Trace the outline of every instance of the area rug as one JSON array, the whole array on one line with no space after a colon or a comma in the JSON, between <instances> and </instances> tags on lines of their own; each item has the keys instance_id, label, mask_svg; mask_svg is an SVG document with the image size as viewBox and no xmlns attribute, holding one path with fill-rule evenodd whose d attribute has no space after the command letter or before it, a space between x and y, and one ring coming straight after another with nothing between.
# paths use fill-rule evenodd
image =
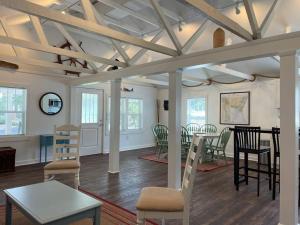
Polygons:
<instances>
[{"instance_id":1,"label":"area rug","mask_svg":"<svg viewBox=\"0 0 300 225\"><path fill-rule=\"evenodd\" d=\"M102 197L96 195L88 192L81 189L80 191L81 191L103 202L103 204L101 210L101 225L136 225L136 214L102 198ZM35 225L31 222L22 214L15 208L13 208L13 225ZM1 205L3 206L0 206L0 225L5 225L5 206ZM86 219L73 223L69 225L93 225L93 223L91 219ZM147 221L146 224L149 225L159 225L151 221Z\"/></svg>"},{"instance_id":2,"label":"area rug","mask_svg":"<svg viewBox=\"0 0 300 225\"><path fill-rule=\"evenodd\" d=\"M203 172L207 172L220 168L232 165L233 163L233 161L229 160L227 160L227 165L226 162L223 160L216 160L218 161L204 163L202 164L198 164L197 170ZM151 154L147 155L141 156L138 158L145 160L152 161L154 162L167 164L168 162L166 158L164 158L158 159L156 154ZM185 162L182 162L182 166L184 169L185 165Z\"/></svg>"}]
</instances>

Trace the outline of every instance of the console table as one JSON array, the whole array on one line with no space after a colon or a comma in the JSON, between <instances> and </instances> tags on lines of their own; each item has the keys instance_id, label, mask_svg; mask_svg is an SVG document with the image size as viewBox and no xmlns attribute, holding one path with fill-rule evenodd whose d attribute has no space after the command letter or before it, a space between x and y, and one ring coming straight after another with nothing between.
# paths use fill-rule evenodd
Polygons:
<instances>
[{"instance_id":1,"label":"console table","mask_svg":"<svg viewBox=\"0 0 300 225\"><path fill-rule=\"evenodd\" d=\"M48 182L40 183L31 185L4 190L6 197L6 225L12 225L12 205L16 206L18 210L35 224L40 225L63 225L70 224L73 222L87 218L93 218L93 225L100 225L100 213L102 202L68 186L65 185L57 181L50 181Z\"/></svg>"}]
</instances>

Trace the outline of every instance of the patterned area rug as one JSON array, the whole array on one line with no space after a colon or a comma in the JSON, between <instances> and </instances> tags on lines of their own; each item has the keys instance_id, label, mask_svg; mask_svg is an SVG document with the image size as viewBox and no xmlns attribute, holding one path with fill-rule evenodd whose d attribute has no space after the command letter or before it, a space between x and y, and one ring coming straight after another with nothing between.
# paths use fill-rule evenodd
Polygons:
<instances>
[{"instance_id":1,"label":"patterned area rug","mask_svg":"<svg viewBox=\"0 0 300 225\"><path fill-rule=\"evenodd\" d=\"M101 211L101 225L136 225L136 214L127 210L96 195L88 192L81 189L81 191L103 202L102 208ZM15 208L13 210L13 225L35 225L32 223ZM5 206L1 205L3 206L0 206L0 225L5 225ZM93 223L91 219L86 219L70 224L71 225L93 225ZM146 225L157 225L156 223L149 221L147 221Z\"/></svg>"},{"instance_id":2,"label":"patterned area rug","mask_svg":"<svg viewBox=\"0 0 300 225\"><path fill-rule=\"evenodd\" d=\"M204 163L202 164L198 164L198 166L197 170L203 172L207 172L220 168L232 165L233 163L233 161L229 160L227 160L227 165L226 162L223 160L216 160L218 161ZM155 162L167 164L168 162L166 158L162 158L158 159L156 155L157 154L149 154L151 155L147 155L139 157L141 159L142 159ZM185 166L185 162L183 162L182 165L183 169Z\"/></svg>"}]
</instances>

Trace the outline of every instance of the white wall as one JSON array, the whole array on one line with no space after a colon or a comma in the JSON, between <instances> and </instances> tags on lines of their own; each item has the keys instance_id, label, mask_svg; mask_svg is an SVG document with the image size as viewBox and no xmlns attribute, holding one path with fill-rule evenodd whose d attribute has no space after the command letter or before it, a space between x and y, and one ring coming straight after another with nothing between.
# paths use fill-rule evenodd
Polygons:
<instances>
[{"instance_id":1,"label":"white wall","mask_svg":"<svg viewBox=\"0 0 300 225\"><path fill-rule=\"evenodd\" d=\"M58 125L67 123L69 118L69 87L60 80L51 79L36 75L31 75L29 74L16 72L16 73L1 71L0 74L0 86L23 87L27 89L27 105L26 136L17 138L13 137L10 138L6 137L0 137L0 146L10 146L16 149L16 164L18 165L38 162L39 156L39 135L53 133L54 125ZM63 101L63 109L58 115L48 116L42 113L39 107L39 99L45 92L55 92L60 95Z\"/></svg>"},{"instance_id":2,"label":"white wall","mask_svg":"<svg viewBox=\"0 0 300 225\"><path fill-rule=\"evenodd\" d=\"M186 98L193 98L199 96L205 96L207 99L207 123L215 124L218 128L219 131L226 126L220 124L219 118L220 108L220 93L246 91L250 91L250 125L270 129L274 126L279 126L278 110L279 106L279 80L267 80L263 81L259 81L230 85L214 85L205 87L191 88L183 88L182 109L182 124L186 125ZM163 101L168 99L168 89L162 89L158 91L158 98L160 102L160 122L167 125L168 121L168 111L164 111L163 106ZM233 152L233 135L231 135L231 139L227 147L226 151L230 156ZM270 135L264 135L261 139L271 139Z\"/></svg>"},{"instance_id":3,"label":"white wall","mask_svg":"<svg viewBox=\"0 0 300 225\"><path fill-rule=\"evenodd\" d=\"M142 86L130 84L122 83L123 86L129 89L133 88L135 90L132 92L122 92L121 95L123 97L127 97L138 98L143 99L143 129L138 131L134 131L129 133L121 133L120 138L120 151L130 150L149 147L155 146L154 138L152 132L152 126L156 123L157 119L156 105L157 95L157 88L149 86ZM104 83L91 86L92 87L105 90L104 91L104 136L103 153L109 153L109 134L106 128L106 123L108 122L106 118L107 114L107 101L110 94L110 83Z\"/></svg>"}]
</instances>

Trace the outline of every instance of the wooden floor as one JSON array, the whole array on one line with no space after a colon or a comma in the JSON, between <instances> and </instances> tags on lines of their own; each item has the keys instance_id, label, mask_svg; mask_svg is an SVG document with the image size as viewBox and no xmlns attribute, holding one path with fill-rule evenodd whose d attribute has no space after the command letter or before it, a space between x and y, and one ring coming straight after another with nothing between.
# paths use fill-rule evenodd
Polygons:
<instances>
[{"instance_id":1,"label":"wooden floor","mask_svg":"<svg viewBox=\"0 0 300 225\"><path fill-rule=\"evenodd\" d=\"M267 186L267 182L264 178L262 182L261 196L257 199L256 192L256 180L250 180L249 186L242 185L239 192L236 191L233 184L233 167L231 166L204 173L198 172L196 178L192 200L191 225L278 225L279 204L279 200L271 201L271 194ZM108 155L97 155L81 157L81 188L97 194L130 210L135 211L135 204L140 192L141 188L147 186L167 186L167 165L138 159L139 156L150 153L153 149L145 149L137 151L121 152L121 173L117 175L111 175L107 173L108 167ZM15 173L0 174L0 189L35 183L43 181L43 164L34 165L18 167ZM59 180L68 184L72 184L72 180L69 176L59 177ZM171 221L166 224L182 224L177 221ZM0 203L3 204L3 195L1 194L0 199Z\"/></svg>"}]
</instances>

